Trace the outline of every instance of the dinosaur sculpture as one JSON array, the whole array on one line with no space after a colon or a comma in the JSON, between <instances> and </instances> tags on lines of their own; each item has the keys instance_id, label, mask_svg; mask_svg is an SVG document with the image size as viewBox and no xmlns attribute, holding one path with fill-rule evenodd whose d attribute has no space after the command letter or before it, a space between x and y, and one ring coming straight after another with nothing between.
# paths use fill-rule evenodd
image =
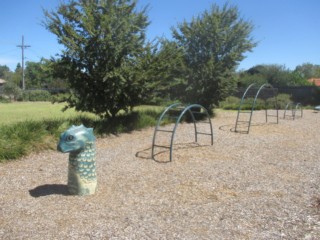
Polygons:
<instances>
[{"instance_id":1,"label":"dinosaur sculpture","mask_svg":"<svg viewBox=\"0 0 320 240\"><path fill-rule=\"evenodd\" d=\"M64 153L69 153L68 180L68 189L70 194L77 195L87 195L94 194L96 189L97 183L96 169L95 154L95 137L93 134L93 128L87 128L82 125L79 126L71 126L68 130L61 134L59 144L58 142L57 150Z\"/></svg>"}]
</instances>

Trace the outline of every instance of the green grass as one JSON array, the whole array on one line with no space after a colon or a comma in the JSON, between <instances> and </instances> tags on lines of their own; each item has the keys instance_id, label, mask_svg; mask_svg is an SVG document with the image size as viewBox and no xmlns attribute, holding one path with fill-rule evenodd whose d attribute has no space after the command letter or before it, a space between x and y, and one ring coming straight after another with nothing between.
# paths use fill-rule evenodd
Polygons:
<instances>
[{"instance_id":1,"label":"green grass","mask_svg":"<svg viewBox=\"0 0 320 240\"><path fill-rule=\"evenodd\" d=\"M0 108L1 112L0 117L0 162L3 162L19 158L30 153L50 149L56 149L56 147L60 134L73 125L78 125L83 124L87 127L93 127L96 137L101 137L110 134L118 134L123 132L127 132L151 126L155 126L157 120L164 108L151 106L140 106L134 109L134 111L128 114L121 113L114 118L106 119L100 119L93 114L85 113L78 113L73 110L68 110L62 113L63 104L57 104L33 102L34 103L20 103L0 104Z\"/></svg>"},{"instance_id":2,"label":"green grass","mask_svg":"<svg viewBox=\"0 0 320 240\"><path fill-rule=\"evenodd\" d=\"M28 120L42 120L60 118L66 119L67 118L76 117L80 115L83 116L95 118L96 117L94 114L86 113L81 113L81 114L77 112L73 109L69 109L63 113L62 110L65 105L61 103L57 105L57 103L53 104L49 102L17 102L15 103L0 103L0 125L6 124L5 125L9 124L23 121Z\"/></svg>"}]
</instances>

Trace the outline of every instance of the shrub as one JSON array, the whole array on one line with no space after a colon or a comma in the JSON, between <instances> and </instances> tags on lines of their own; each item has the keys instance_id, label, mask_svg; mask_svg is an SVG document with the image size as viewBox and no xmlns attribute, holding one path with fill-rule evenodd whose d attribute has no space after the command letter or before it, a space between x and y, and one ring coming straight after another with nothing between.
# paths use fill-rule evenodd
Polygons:
<instances>
[{"instance_id":1,"label":"shrub","mask_svg":"<svg viewBox=\"0 0 320 240\"><path fill-rule=\"evenodd\" d=\"M0 103L10 103L10 102L9 98L7 98L3 96L0 95Z\"/></svg>"},{"instance_id":2,"label":"shrub","mask_svg":"<svg viewBox=\"0 0 320 240\"><path fill-rule=\"evenodd\" d=\"M222 100L219 104L219 107L226 110L236 110L240 107L239 106L241 99L237 97L231 96L227 97L223 102Z\"/></svg>"},{"instance_id":3,"label":"shrub","mask_svg":"<svg viewBox=\"0 0 320 240\"><path fill-rule=\"evenodd\" d=\"M61 93L53 95L52 96L51 101L54 103L66 102L65 101L72 95L69 93Z\"/></svg>"},{"instance_id":4,"label":"shrub","mask_svg":"<svg viewBox=\"0 0 320 240\"><path fill-rule=\"evenodd\" d=\"M280 110L281 109L285 109L286 105L290 102L292 102L291 96L288 94L278 94L277 99L278 105Z\"/></svg>"},{"instance_id":5,"label":"shrub","mask_svg":"<svg viewBox=\"0 0 320 240\"><path fill-rule=\"evenodd\" d=\"M238 110L241 100L242 99L232 96L228 96L224 101L220 102L219 107L225 110ZM270 98L265 101L262 99L258 98L256 101L255 108L253 109L257 110L261 110L267 108L269 109L274 108L274 98ZM280 94L277 96L277 100L279 108L281 109L285 108L286 104L291 101L290 99L290 95L286 94ZM244 110L251 110L254 99L255 98L245 98L242 104L241 109Z\"/></svg>"},{"instance_id":6,"label":"shrub","mask_svg":"<svg viewBox=\"0 0 320 240\"><path fill-rule=\"evenodd\" d=\"M50 93L48 91L44 90L28 90L24 92L23 93L23 100L26 101L51 101L52 98Z\"/></svg>"},{"instance_id":7,"label":"shrub","mask_svg":"<svg viewBox=\"0 0 320 240\"><path fill-rule=\"evenodd\" d=\"M22 93L21 89L15 84L12 82L8 82L4 85L3 90L3 94L7 96L10 100L17 100L21 97Z\"/></svg>"},{"instance_id":8,"label":"shrub","mask_svg":"<svg viewBox=\"0 0 320 240\"><path fill-rule=\"evenodd\" d=\"M32 148L38 148L43 145L43 138L45 130L44 126L41 122L29 121L24 121L26 122L21 122L7 126L4 125L0 127L0 161L11 159L15 159L24 155L31 152Z\"/></svg>"}]
</instances>

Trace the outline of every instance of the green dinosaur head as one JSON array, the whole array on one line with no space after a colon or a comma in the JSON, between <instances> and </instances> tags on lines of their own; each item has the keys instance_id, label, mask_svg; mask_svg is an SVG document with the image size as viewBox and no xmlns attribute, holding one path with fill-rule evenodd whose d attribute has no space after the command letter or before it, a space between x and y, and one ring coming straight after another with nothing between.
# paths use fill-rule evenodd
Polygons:
<instances>
[{"instance_id":1,"label":"green dinosaur head","mask_svg":"<svg viewBox=\"0 0 320 240\"><path fill-rule=\"evenodd\" d=\"M95 137L93 134L93 128L87 128L82 125L78 126L73 126L68 129L68 130L61 134L59 144L58 142L57 150L62 152L64 153L76 151L81 151L85 146L87 142L93 142L95 141Z\"/></svg>"}]
</instances>

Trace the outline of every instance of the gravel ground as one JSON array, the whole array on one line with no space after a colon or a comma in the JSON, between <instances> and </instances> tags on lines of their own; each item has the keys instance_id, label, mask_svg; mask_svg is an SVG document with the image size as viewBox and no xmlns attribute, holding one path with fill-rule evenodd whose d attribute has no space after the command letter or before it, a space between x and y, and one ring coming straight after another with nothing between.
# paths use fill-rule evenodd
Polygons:
<instances>
[{"instance_id":1,"label":"gravel ground","mask_svg":"<svg viewBox=\"0 0 320 240\"><path fill-rule=\"evenodd\" d=\"M68 195L66 183L68 155L52 151L44 152L0 165L0 239L202 239L320 239L320 146L320 114L305 109L303 117L295 120L289 119L280 119L278 124L262 124L264 120L264 112L254 112L253 125L249 134L241 134L232 132L237 113L220 111L212 121L214 130L214 144L211 146L209 136L201 136L197 144L193 143L193 124L180 124L176 135L172 162L168 161L168 150L156 154L155 161L151 159L152 128L97 140L97 159L98 189L95 195L82 197ZM161 134L157 141L164 143L169 142L168 135Z\"/></svg>"}]
</instances>

